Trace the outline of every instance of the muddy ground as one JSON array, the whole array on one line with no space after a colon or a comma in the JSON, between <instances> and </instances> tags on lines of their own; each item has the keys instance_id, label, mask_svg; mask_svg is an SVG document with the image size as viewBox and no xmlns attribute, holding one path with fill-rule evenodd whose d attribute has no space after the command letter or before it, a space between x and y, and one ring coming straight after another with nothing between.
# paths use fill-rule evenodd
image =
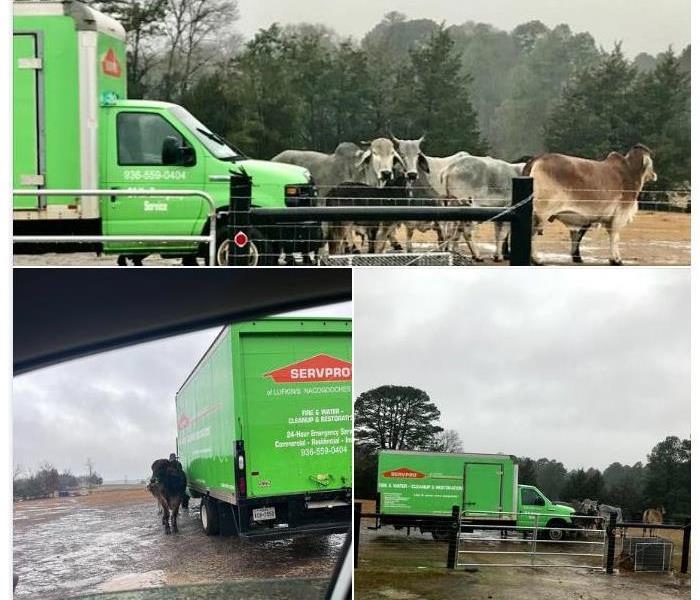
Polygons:
<instances>
[{"instance_id":1,"label":"muddy ground","mask_svg":"<svg viewBox=\"0 0 700 600\"><path fill-rule=\"evenodd\" d=\"M189 511L180 512L180 534L164 535L154 499L140 487L127 489L115 488L86 496L14 503L14 571L21 577L14 597L51 600L85 593L116 591L128 589L253 579L330 577L344 540L344 535L320 536L259 542L245 542L235 538L205 537L199 522L198 501L193 500Z\"/></svg>"},{"instance_id":2,"label":"muddy ground","mask_svg":"<svg viewBox=\"0 0 700 600\"><path fill-rule=\"evenodd\" d=\"M690 577L672 574L636 573L620 571L610 576L594 569L549 567L539 569L485 566L468 568L463 566L453 570L446 569L447 544L433 541L428 535L423 535L385 528L377 532L366 529L372 523L367 519L362 522L359 551L359 565L355 572L355 599L360 600L385 600L389 599L424 600L454 599L485 600L522 600L530 597L545 600L690 600ZM491 563L505 561L521 564L528 560L510 555L460 555L460 562L474 562ZM601 558L546 556L539 559L553 565L581 561L601 563ZM500 551L520 551L524 549L513 541L483 543L484 549ZM590 547L568 546L570 552L591 552ZM560 550L550 544L545 551Z\"/></svg>"},{"instance_id":3,"label":"muddy ground","mask_svg":"<svg viewBox=\"0 0 700 600\"><path fill-rule=\"evenodd\" d=\"M644 211L637 214L633 222L623 229L621 235L620 249L625 265L690 265L690 214ZM14 264L18 266L115 266L117 258L113 256L97 256L93 253L69 253L65 254L14 255ZM535 247L541 254L545 264L554 265L571 265L569 250L570 242L568 230L558 222L546 225L544 236L535 237ZM609 245L607 233L602 227L590 231L584 239L581 248L584 263L591 265L608 265ZM477 229L475 236L486 264L495 264L491 259L495 245L493 241L493 225L487 224ZM417 231L414 237L415 251L435 251L437 238L433 232L422 234ZM178 266L182 261L154 256L144 260L145 266ZM400 242L405 240L405 229L401 228L397 237ZM470 257L465 245L459 250Z\"/></svg>"}]
</instances>

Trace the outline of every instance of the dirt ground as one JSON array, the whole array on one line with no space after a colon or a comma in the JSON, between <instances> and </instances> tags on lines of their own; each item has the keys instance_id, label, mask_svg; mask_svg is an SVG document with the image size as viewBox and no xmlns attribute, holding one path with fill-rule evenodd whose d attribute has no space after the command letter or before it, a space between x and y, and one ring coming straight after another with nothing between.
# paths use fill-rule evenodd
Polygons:
<instances>
[{"instance_id":1,"label":"dirt ground","mask_svg":"<svg viewBox=\"0 0 700 600\"><path fill-rule=\"evenodd\" d=\"M114 487L85 496L14 503L14 571L20 578L15 597L51 600L91 592L109 592L129 589L254 579L330 577L344 540L344 535L319 536L248 543L235 538L206 537L199 522L198 501L192 500L189 511L181 511L179 521L180 534L164 535L154 499L141 487L120 488Z\"/></svg>"},{"instance_id":2,"label":"dirt ground","mask_svg":"<svg viewBox=\"0 0 700 600\"><path fill-rule=\"evenodd\" d=\"M627 265L690 265L690 214L643 211L638 213L633 222L622 230L620 248L623 260ZM93 253L74 253L60 254L51 253L39 255L14 255L14 266L116 266L117 256L98 256ZM570 254L570 240L568 231L559 221L546 226L544 236L535 237L535 249L540 253L545 265L571 265ZM585 265L608 265L609 245L607 233L602 227L589 231L580 247ZM477 228L475 236L486 265L496 264L491 259L495 246L493 239L493 226L489 224ZM431 232L423 234L416 232L414 236L414 251L436 250L437 236ZM144 266L178 266L182 261L154 256L144 260ZM402 243L405 239L405 228L401 228L396 238ZM470 256L464 244L459 251Z\"/></svg>"},{"instance_id":3,"label":"dirt ground","mask_svg":"<svg viewBox=\"0 0 700 600\"><path fill-rule=\"evenodd\" d=\"M433 600L448 598L460 599L519 600L534 598L541 600L690 600L690 577L672 574L634 573L622 571L610 576L599 571L585 568L563 568L547 567L539 569L483 566L475 568L459 567L453 571L446 568L447 544L435 542L427 535L423 535L385 528L376 532L366 529L371 523L369 519L364 519L360 535L359 563L355 573L355 599L360 600L414 599ZM520 561L510 555L480 555L478 561L489 563L502 561L503 557L511 562ZM498 546L497 550L522 550L514 541L490 542L490 546ZM547 556L542 559L555 564L573 560L593 562L590 557L570 558ZM590 548L573 546L575 552L591 552ZM373 503L363 504L363 510L373 509ZM462 563L469 560L466 556L460 555Z\"/></svg>"}]
</instances>

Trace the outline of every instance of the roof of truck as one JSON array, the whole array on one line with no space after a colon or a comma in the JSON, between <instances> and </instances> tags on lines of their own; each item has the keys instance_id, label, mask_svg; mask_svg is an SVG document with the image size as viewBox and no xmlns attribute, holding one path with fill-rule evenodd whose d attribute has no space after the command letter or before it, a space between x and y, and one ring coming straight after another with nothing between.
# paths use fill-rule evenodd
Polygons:
<instances>
[{"instance_id":1,"label":"roof of truck","mask_svg":"<svg viewBox=\"0 0 700 600\"><path fill-rule=\"evenodd\" d=\"M513 455L505 454L483 453L478 453L474 452L466 453L438 452L432 451L410 450L379 450L379 454L401 454L418 455L443 456L447 455L453 457L469 457L478 456L482 457L506 459L507 458L516 461L517 457Z\"/></svg>"},{"instance_id":2,"label":"roof of truck","mask_svg":"<svg viewBox=\"0 0 700 600\"><path fill-rule=\"evenodd\" d=\"M223 326L213 341L197 362L191 371L178 389L175 395L176 403L177 397L185 386L189 382L205 360L217 345L220 339L226 332L230 328L239 330L248 328L258 322L282 322L297 321L336 322L351 322L353 319L340 317L318 317L314 316L310 317L304 316L296 317L291 316L287 317L266 317L259 319L234 323Z\"/></svg>"},{"instance_id":3,"label":"roof of truck","mask_svg":"<svg viewBox=\"0 0 700 600\"><path fill-rule=\"evenodd\" d=\"M39 1L13 0L13 16L68 16L73 18L76 23L76 30L82 30L97 31L125 41L126 37L126 31L120 22L80 2L69 0L51 1L45 0Z\"/></svg>"}]
</instances>

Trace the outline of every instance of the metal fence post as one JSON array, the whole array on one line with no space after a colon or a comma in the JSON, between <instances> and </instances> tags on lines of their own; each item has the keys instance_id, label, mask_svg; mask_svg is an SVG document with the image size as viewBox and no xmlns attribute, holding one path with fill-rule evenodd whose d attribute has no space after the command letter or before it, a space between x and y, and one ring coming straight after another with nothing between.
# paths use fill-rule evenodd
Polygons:
<instances>
[{"instance_id":1,"label":"metal fence post","mask_svg":"<svg viewBox=\"0 0 700 600\"><path fill-rule=\"evenodd\" d=\"M247 266L250 253L250 213L252 198L251 178L246 174L242 174L232 174L230 178L230 205L228 237L229 243L228 264L234 266Z\"/></svg>"},{"instance_id":2,"label":"metal fence post","mask_svg":"<svg viewBox=\"0 0 700 600\"><path fill-rule=\"evenodd\" d=\"M612 512L607 529L608 542L607 546L606 569L606 574L613 574L614 569L615 547L615 532L617 520L617 515Z\"/></svg>"},{"instance_id":3,"label":"metal fence post","mask_svg":"<svg viewBox=\"0 0 700 600\"><path fill-rule=\"evenodd\" d=\"M533 179L529 177L519 177L513 179L512 198L512 205L518 207L513 210L512 216L510 240L511 244L510 253L510 265L515 266L527 266L531 265L532 240L533 200L525 201L533 195Z\"/></svg>"},{"instance_id":4,"label":"metal fence post","mask_svg":"<svg viewBox=\"0 0 700 600\"><path fill-rule=\"evenodd\" d=\"M461 530L460 523L460 510L459 506L453 506L452 511L452 519L450 523L451 533L449 542L447 562L447 568L451 569L455 569L457 561L458 549L458 544Z\"/></svg>"},{"instance_id":5,"label":"metal fence post","mask_svg":"<svg viewBox=\"0 0 700 600\"><path fill-rule=\"evenodd\" d=\"M690 519L687 519L686 524L683 531L682 552L681 564L680 573L686 574L688 570L688 566L690 546L690 542L691 524Z\"/></svg>"},{"instance_id":6,"label":"metal fence post","mask_svg":"<svg viewBox=\"0 0 700 600\"><path fill-rule=\"evenodd\" d=\"M362 504L359 502L354 502L353 529L353 541L354 563L354 568L357 568L359 559L360 528Z\"/></svg>"}]
</instances>

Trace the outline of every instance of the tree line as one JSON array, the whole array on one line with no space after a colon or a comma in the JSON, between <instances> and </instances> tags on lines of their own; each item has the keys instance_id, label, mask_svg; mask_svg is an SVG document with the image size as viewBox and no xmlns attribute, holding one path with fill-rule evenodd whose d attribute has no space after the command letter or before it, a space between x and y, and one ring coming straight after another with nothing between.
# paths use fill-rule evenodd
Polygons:
<instances>
[{"instance_id":1,"label":"tree line","mask_svg":"<svg viewBox=\"0 0 700 600\"><path fill-rule=\"evenodd\" d=\"M103 484L103 478L95 471L93 461L88 458L86 462L87 474L75 476L68 468L60 472L54 465L47 461L42 462L35 472L25 470L20 466L15 466L13 476L13 498L22 500L53 497L57 492L82 487L89 487Z\"/></svg>"},{"instance_id":2,"label":"tree line","mask_svg":"<svg viewBox=\"0 0 700 600\"><path fill-rule=\"evenodd\" d=\"M627 519L641 519L641 514L646 508L664 506L669 519L681 521L690 516L691 453L690 440L669 436L652 447L644 462L640 461L628 466L615 461L602 471L595 468L567 470L561 462L553 459L521 457L517 458L520 484L536 486L551 499L568 502L588 498L598 500L603 503L621 507ZM360 394L355 402L354 490L357 498L371 499L376 497L377 481L377 454L379 450L415 450L449 452L464 452L463 444L456 431L442 428L439 424L440 412L425 391L409 386L385 385Z\"/></svg>"},{"instance_id":3,"label":"tree line","mask_svg":"<svg viewBox=\"0 0 700 600\"><path fill-rule=\"evenodd\" d=\"M244 43L234 26L239 14L236 0L90 0L93 5L121 20L128 31L128 80L131 96L179 101L205 123L254 157L269 158L288 147L331 152L340 141L359 141L393 133L398 137L415 138L427 133L426 150L437 157L464 149L476 155L488 153L510 161L551 150L600 159L613 150L624 152L639 141L656 151L659 190L690 185L690 46L676 53L671 48L655 57L643 52L632 60L625 57L619 44L609 51L603 50L588 32L575 33L565 24L550 28L539 21L524 23L507 32L486 24L470 22L449 27L427 19L411 20L399 12L390 12L360 40L343 38L329 27L304 23L286 26L274 24Z\"/></svg>"}]
</instances>

